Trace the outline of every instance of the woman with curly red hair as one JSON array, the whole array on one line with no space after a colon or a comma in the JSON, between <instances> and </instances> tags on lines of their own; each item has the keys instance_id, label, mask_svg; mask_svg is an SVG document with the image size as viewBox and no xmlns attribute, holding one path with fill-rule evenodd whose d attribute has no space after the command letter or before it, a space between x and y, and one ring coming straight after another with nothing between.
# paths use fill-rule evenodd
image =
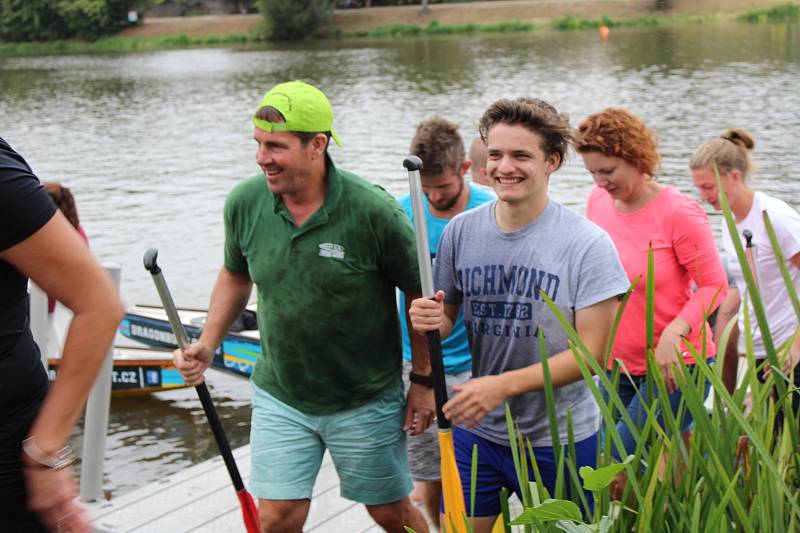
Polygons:
<instances>
[{"instance_id":1,"label":"woman with curly red hair","mask_svg":"<svg viewBox=\"0 0 800 533\"><path fill-rule=\"evenodd\" d=\"M642 428L647 418L646 407L656 401L657 389L654 383L648 383L646 356L646 279L648 248L652 244L655 266L655 360L665 382L673 412L677 413L681 395L674 373L680 356L691 371L696 364L688 346L704 352L710 359L716 352L706 319L716 308L727 293L727 280L706 213L696 201L672 187L661 184L655 178L659 161L655 136L640 118L623 109L609 108L585 118L578 127L575 147L596 184L588 199L587 217L608 232L615 244L630 282L639 280L624 310L608 363L610 370L615 364L621 367L621 377L617 392L637 426ZM618 460L635 451L636 445L631 430L621 419L617 426L626 450L612 450ZM687 412L680 422L682 431L687 433L693 420ZM663 425L662 415L659 411L659 422Z\"/></svg>"}]
</instances>

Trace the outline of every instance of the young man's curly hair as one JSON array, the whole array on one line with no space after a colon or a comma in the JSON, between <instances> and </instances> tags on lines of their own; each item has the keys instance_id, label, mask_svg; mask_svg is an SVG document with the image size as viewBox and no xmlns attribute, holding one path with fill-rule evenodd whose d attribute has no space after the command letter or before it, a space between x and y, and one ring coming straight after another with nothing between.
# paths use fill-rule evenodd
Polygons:
<instances>
[{"instance_id":1,"label":"young man's curly hair","mask_svg":"<svg viewBox=\"0 0 800 533\"><path fill-rule=\"evenodd\" d=\"M485 111L479 122L479 132L482 139L488 144L488 135L491 128L498 124L520 125L537 134L542 138L542 149L547 157L557 153L559 160L556 171L565 161L569 145L573 139L573 131L566 115L557 111L553 106L543 100L523 97L512 100L508 99L502 99L495 102Z\"/></svg>"}]
</instances>

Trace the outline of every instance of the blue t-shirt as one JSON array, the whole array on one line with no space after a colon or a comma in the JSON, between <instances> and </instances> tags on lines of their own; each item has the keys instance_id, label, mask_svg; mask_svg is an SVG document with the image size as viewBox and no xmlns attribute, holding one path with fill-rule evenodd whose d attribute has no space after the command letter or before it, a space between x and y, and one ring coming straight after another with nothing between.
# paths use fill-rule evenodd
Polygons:
<instances>
[{"instance_id":1,"label":"blue t-shirt","mask_svg":"<svg viewBox=\"0 0 800 533\"><path fill-rule=\"evenodd\" d=\"M472 370L471 357L462 313L460 312L449 336L442 341L442 348L445 373L450 374L456 374ZM434 260L441 236L446 226L451 220L437 217L430 212L429 203L425 200L424 205L428 233L431 258ZM472 209L484 203L494 200L495 196L491 190L472 183L465 183L465 186L469 187L470 195L465 211ZM411 361L411 349L406 320L401 320L403 344L403 357L407 360ZM410 195L406 195L398 200L402 208L413 221L413 215ZM399 299L399 311L404 317L405 301L404 295L401 291Z\"/></svg>"}]
</instances>

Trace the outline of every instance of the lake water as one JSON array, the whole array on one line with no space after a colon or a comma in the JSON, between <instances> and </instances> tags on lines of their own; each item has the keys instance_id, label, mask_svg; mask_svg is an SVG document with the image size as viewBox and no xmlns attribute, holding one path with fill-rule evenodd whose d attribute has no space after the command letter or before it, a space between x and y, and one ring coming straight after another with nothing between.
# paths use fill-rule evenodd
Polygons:
<instances>
[{"instance_id":1,"label":"lake water","mask_svg":"<svg viewBox=\"0 0 800 533\"><path fill-rule=\"evenodd\" d=\"M476 124L483 110L496 98L528 95L545 98L574 121L608 106L623 106L640 115L658 132L663 163L659 179L693 194L686 162L696 146L730 126L744 126L756 136L757 187L800 207L800 182L794 176L800 166L800 35L797 24L753 25L731 24L666 28L613 29L608 41L601 41L595 32L553 32L388 40L331 41L250 50L202 49L120 55L0 58L0 135L20 151L42 179L60 180L74 191L83 226L99 259L122 265L122 292L127 303L155 303L158 299L140 258L149 246L160 248L160 263L178 305L205 307L221 261L223 235L221 211L226 193L243 177L258 173L249 119L263 93L275 83L300 78L321 87L333 102L336 128L346 145L330 149L336 163L400 195L408 189L402 163L416 124L434 113L459 122L467 144L477 135ZM116 496L217 454L193 390L183 390L141 398L113 399L105 491ZM208 379L234 447L248 442L249 383L213 372ZM550 181L551 197L581 211L592 182L575 155Z\"/></svg>"}]
</instances>

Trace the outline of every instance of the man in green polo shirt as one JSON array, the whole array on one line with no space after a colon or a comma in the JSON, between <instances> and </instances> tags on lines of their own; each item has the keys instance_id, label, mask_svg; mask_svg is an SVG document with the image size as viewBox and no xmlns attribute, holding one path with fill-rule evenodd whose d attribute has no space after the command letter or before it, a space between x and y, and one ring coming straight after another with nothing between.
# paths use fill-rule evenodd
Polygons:
<instances>
[{"instance_id":1,"label":"man in green polo shirt","mask_svg":"<svg viewBox=\"0 0 800 533\"><path fill-rule=\"evenodd\" d=\"M184 352L176 351L176 364L188 384L198 384L233 320L244 309L254 283L258 293L258 319L263 356L258 360L252 378L254 392L251 431L252 463L251 490L259 500L259 512L263 531L300 532L307 517L312 490L325 450L329 451L341 479L341 496L365 504L371 516L387 531L401 533L405 524L420 532L429 530L421 514L407 499L412 487L406 455L405 430L415 434L425 431L434 417L432 389L415 383L405 399L402 390L400 329L395 300L396 287L413 300L420 289L413 229L404 212L388 193L353 174L336 168L326 151L330 137L340 145L333 123L332 108L322 91L297 81L277 85L264 96L253 119L258 163L264 173L244 180L233 189L226 201L224 263L212 293L207 324L198 342ZM414 347L413 371L427 376L430 372L424 344Z\"/></svg>"}]
</instances>

